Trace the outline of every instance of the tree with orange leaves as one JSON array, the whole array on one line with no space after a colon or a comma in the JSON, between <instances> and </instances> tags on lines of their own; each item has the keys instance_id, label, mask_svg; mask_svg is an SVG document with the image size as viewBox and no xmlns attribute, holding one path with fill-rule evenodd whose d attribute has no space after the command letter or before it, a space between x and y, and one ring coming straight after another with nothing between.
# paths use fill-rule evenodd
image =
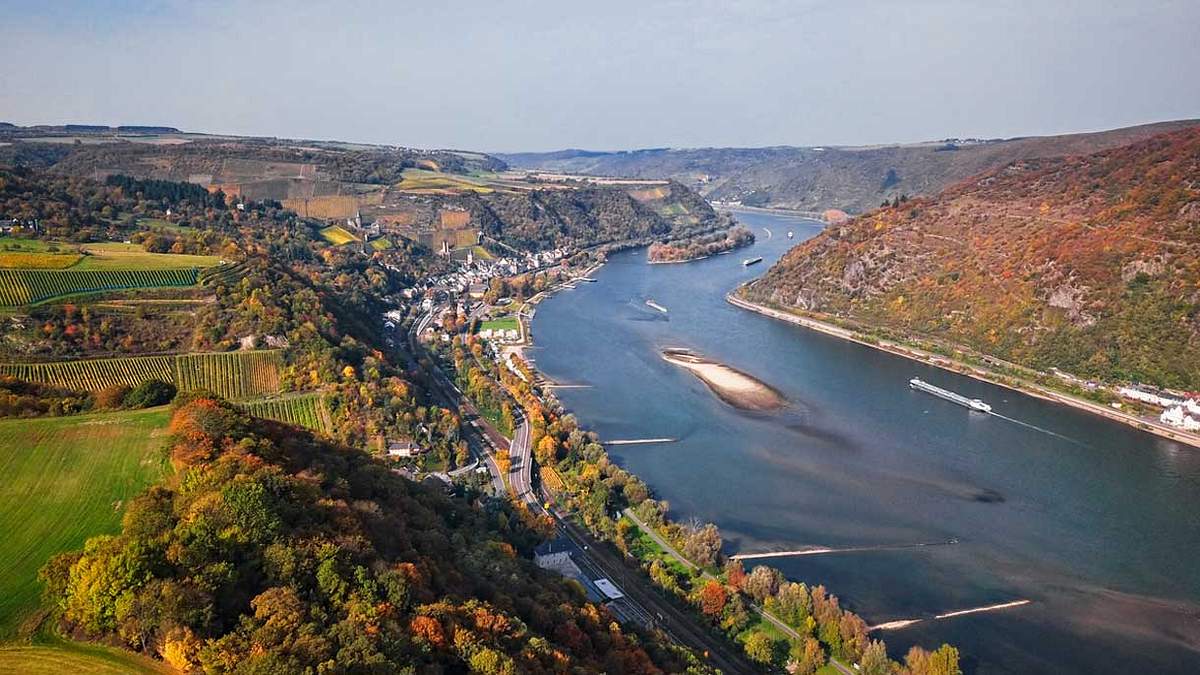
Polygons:
<instances>
[{"instance_id":1,"label":"tree with orange leaves","mask_svg":"<svg viewBox=\"0 0 1200 675\"><path fill-rule=\"evenodd\" d=\"M436 619L424 615L420 615L413 618L410 624L410 632L416 638L425 642L438 649L443 649L446 645L446 641L444 631L440 622Z\"/></svg>"},{"instance_id":2,"label":"tree with orange leaves","mask_svg":"<svg viewBox=\"0 0 1200 675\"><path fill-rule=\"evenodd\" d=\"M710 579L701 589L699 594L701 610L706 616L713 617L719 617L723 611L728 598L728 594L720 582Z\"/></svg>"}]
</instances>

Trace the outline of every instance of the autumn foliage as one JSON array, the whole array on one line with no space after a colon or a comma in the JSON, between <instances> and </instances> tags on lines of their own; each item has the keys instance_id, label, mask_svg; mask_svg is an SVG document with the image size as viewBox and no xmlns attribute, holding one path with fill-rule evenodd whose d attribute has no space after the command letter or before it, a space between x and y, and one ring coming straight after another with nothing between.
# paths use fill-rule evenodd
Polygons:
<instances>
[{"instance_id":1,"label":"autumn foliage","mask_svg":"<svg viewBox=\"0 0 1200 675\"><path fill-rule=\"evenodd\" d=\"M91 538L82 550L54 557L40 573L65 630L162 659L178 669L211 672L450 672L521 673L596 672L659 673L684 669L673 649L622 631L605 608L587 604L561 578L538 570L503 534L490 513L399 477L361 451L327 444L295 429L250 419L222 401L198 394L180 402L171 421L171 456L178 469L173 479L140 495L128 507L120 534ZM504 527L515 536L522 526L515 520Z\"/></svg>"}]
</instances>

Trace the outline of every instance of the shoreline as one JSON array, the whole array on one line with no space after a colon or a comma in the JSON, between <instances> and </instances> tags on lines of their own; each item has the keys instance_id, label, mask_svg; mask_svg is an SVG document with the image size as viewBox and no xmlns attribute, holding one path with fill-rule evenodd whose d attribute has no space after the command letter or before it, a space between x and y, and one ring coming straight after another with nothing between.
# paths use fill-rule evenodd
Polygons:
<instances>
[{"instance_id":1,"label":"shoreline","mask_svg":"<svg viewBox=\"0 0 1200 675\"><path fill-rule=\"evenodd\" d=\"M817 221L825 225L828 224L818 212L814 211L806 211L786 208L758 207L740 205L738 206L733 206L725 204L714 204L709 201L710 207L717 211L736 212L763 213L800 218L801 219Z\"/></svg>"},{"instance_id":2,"label":"shoreline","mask_svg":"<svg viewBox=\"0 0 1200 675\"><path fill-rule=\"evenodd\" d=\"M704 256L682 260L647 260L647 264L652 265L660 265L683 264L707 259L713 256L706 255Z\"/></svg>"},{"instance_id":3,"label":"shoreline","mask_svg":"<svg viewBox=\"0 0 1200 675\"><path fill-rule=\"evenodd\" d=\"M736 289L725 295L727 302L742 309L912 360L1047 401L1067 406L1118 422L1144 432L1194 447L1200 448L1200 436L1173 429L1103 405L1082 399L1025 381L1019 387L1005 382L996 374L976 366L959 362L944 356L887 341L871 342L861 339L852 331L823 321L768 307L736 297Z\"/></svg>"}]
</instances>

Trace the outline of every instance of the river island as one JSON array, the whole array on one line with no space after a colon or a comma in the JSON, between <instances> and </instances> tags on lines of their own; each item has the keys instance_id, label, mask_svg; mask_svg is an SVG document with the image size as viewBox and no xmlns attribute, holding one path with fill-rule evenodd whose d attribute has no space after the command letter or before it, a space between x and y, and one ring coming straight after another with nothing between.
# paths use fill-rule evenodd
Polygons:
<instances>
[{"instance_id":1,"label":"river island","mask_svg":"<svg viewBox=\"0 0 1200 675\"><path fill-rule=\"evenodd\" d=\"M703 382L720 399L733 407L745 410L762 412L776 410L783 407L787 402L783 395L771 386L752 376L725 364L713 361L682 348L667 348L662 351L663 359L687 370Z\"/></svg>"}]
</instances>

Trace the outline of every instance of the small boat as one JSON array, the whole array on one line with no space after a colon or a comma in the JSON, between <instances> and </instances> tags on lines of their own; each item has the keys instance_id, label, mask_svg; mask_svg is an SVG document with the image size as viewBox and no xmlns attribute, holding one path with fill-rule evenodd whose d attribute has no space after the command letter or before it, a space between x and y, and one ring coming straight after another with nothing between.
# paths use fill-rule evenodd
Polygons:
<instances>
[{"instance_id":1,"label":"small boat","mask_svg":"<svg viewBox=\"0 0 1200 675\"><path fill-rule=\"evenodd\" d=\"M648 299L644 302L647 306L655 310L663 313L667 313L668 311L666 308L656 302L652 299Z\"/></svg>"},{"instance_id":2,"label":"small boat","mask_svg":"<svg viewBox=\"0 0 1200 675\"><path fill-rule=\"evenodd\" d=\"M749 266L760 263L764 259L761 257L756 257L754 258L747 259L743 261L743 265L748 267Z\"/></svg>"},{"instance_id":3,"label":"small boat","mask_svg":"<svg viewBox=\"0 0 1200 675\"><path fill-rule=\"evenodd\" d=\"M794 233L793 231L789 231L787 234L788 239L792 239L794 237Z\"/></svg>"}]
</instances>

